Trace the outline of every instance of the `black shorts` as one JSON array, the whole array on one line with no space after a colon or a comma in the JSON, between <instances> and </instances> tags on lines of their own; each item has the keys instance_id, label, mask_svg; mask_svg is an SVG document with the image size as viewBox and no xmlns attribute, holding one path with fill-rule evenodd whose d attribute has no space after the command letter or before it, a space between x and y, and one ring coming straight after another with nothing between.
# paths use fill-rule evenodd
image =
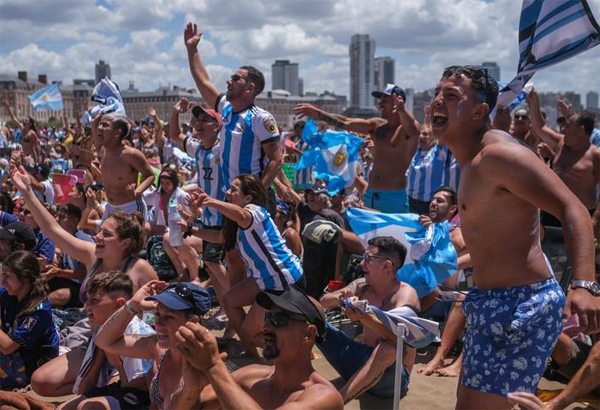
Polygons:
<instances>
[{"instance_id":1,"label":"black shorts","mask_svg":"<svg viewBox=\"0 0 600 410\"><path fill-rule=\"evenodd\" d=\"M224 257L223 244L218 243L214 243L203 240L202 245L203 249L202 253L202 257L203 261L207 262L211 262L219 264L222 264ZM204 226L203 229L212 230L220 230L223 228L219 226Z\"/></svg>"},{"instance_id":2,"label":"black shorts","mask_svg":"<svg viewBox=\"0 0 600 410\"><path fill-rule=\"evenodd\" d=\"M148 391L144 391L132 388L122 388L119 381L118 383L113 383L104 387L96 387L91 389L83 395L88 398L101 397L111 397L117 400L122 410L128 409L137 410L147 409L150 407L151 403Z\"/></svg>"},{"instance_id":3,"label":"black shorts","mask_svg":"<svg viewBox=\"0 0 600 410\"><path fill-rule=\"evenodd\" d=\"M68 302L63 308L83 307L83 306L80 300L79 295L81 284L67 278L56 277L49 280L48 283L49 291L50 293L59 289L67 288L70 292L70 297Z\"/></svg>"}]
</instances>

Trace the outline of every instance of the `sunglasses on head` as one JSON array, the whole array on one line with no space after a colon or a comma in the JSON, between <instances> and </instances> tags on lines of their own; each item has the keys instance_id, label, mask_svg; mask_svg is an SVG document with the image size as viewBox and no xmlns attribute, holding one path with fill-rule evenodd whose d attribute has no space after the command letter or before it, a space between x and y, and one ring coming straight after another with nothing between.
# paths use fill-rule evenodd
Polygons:
<instances>
[{"instance_id":1,"label":"sunglasses on head","mask_svg":"<svg viewBox=\"0 0 600 410\"><path fill-rule=\"evenodd\" d=\"M283 312L271 312L269 311L265 313L265 322L270 323L273 327L277 328L281 328L288 325L293 321L303 322L304 323L309 324L306 318L302 316L298 316Z\"/></svg>"},{"instance_id":2,"label":"sunglasses on head","mask_svg":"<svg viewBox=\"0 0 600 410\"><path fill-rule=\"evenodd\" d=\"M487 67L480 65L468 65L460 66L456 65L454 66L450 66L445 68L443 72L443 77L449 76L452 73L458 70L462 70L466 72L473 80L479 80L482 78L484 79L485 85L484 89L487 90L489 86L488 73ZM487 100L488 98L486 94L486 103L491 104Z\"/></svg>"},{"instance_id":3,"label":"sunglasses on head","mask_svg":"<svg viewBox=\"0 0 600 410\"><path fill-rule=\"evenodd\" d=\"M374 259L382 259L389 260L391 263L391 258L380 255L375 255L365 252L363 255L363 256L365 263L370 264L373 260Z\"/></svg>"},{"instance_id":4,"label":"sunglasses on head","mask_svg":"<svg viewBox=\"0 0 600 410\"><path fill-rule=\"evenodd\" d=\"M200 315L199 309L198 309L194 298L192 289L186 284L180 283L167 286L164 291L172 289L177 295L186 301L191 304L194 313Z\"/></svg>"}]
</instances>

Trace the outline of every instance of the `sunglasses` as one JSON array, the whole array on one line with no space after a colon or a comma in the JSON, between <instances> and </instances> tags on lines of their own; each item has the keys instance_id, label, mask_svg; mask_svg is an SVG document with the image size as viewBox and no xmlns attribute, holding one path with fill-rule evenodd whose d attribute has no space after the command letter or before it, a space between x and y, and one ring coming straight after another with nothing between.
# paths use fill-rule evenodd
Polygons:
<instances>
[{"instance_id":1,"label":"sunglasses","mask_svg":"<svg viewBox=\"0 0 600 410\"><path fill-rule=\"evenodd\" d=\"M304 322L302 323L310 324L305 317L301 316L297 316L291 315L287 313L281 312L271 312L269 311L265 313L265 322L270 323L274 327L278 329L284 327L288 325L293 321Z\"/></svg>"},{"instance_id":2,"label":"sunglasses","mask_svg":"<svg viewBox=\"0 0 600 410\"><path fill-rule=\"evenodd\" d=\"M241 80L242 79L246 81L248 81L248 78L246 77L241 76L237 74L234 74L230 77L233 82L237 82Z\"/></svg>"},{"instance_id":3,"label":"sunglasses","mask_svg":"<svg viewBox=\"0 0 600 410\"><path fill-rule=\"evenodd\" d=\"M515 119L519 119L528 120L529 118L529 116L527 115L515 115L514 117Z\"/></svg>"},{"instance_id":4,"label":"sunglasses","mask_svg":"<svg viewBox=\"0 0 600 410\"><path fill-rule=\"evenodd\" d=\"M186 301L191 304L193 313L201 315L197 306L194 298L192 289L187 285L182 283L178 283L176 284L167 286L164 291L172 289L177 295Z\"/></svg>"},{"instance_id":5,"label":"sunglasses","mask_svg":"<svg viewBox=\"0 0 600 410\"><path fill-rule=\"evenodd\" d=\"M380 255L374 255L366 252L363 254L363 258L365 262L365 263L370 264L373 260L374 259L383 259L388 260L391 262L392 262L390 258Z\"/></svg>"}]
</instances>

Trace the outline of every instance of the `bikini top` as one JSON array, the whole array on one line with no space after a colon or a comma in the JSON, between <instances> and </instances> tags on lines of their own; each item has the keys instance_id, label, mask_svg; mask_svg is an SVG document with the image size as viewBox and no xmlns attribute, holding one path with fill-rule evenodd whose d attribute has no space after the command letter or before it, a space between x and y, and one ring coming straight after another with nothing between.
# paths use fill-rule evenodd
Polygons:
<instances>
[{"instance_id":1,"label":"bikini top","mask_svg":"<svg viewBox=\"0 0 600 410\"><path fill-rule=\"evenodd\" d=\"M81 285L79 293L80 302L85 303L87 298L86 291L86 287L87 283L92 276L96 273L96 271L102 263L102 259L98 259L92 266L86 275ZM126 273L133 264L136 258L135 256L128 256L124 261L121 270L122 273Z\"/></svg>"},{"instance_id":2,"label":"bikini top","mask_svg":"<svg viewBox=\"0 0 600 410\"><path fill-rule=\"evenodd\" d=\"M160 375L163 363L167 355L169 354L170 350L166 350L161 356L157 367L157 371L150 384L149 394L151 401L157 405L158 407L162 409L164 405L164 399L160 393L159 386ZM180 382L180 387L183 387L183 382ZM168 406L165 410L169 410Z\"/></svg>"}]
</instances>

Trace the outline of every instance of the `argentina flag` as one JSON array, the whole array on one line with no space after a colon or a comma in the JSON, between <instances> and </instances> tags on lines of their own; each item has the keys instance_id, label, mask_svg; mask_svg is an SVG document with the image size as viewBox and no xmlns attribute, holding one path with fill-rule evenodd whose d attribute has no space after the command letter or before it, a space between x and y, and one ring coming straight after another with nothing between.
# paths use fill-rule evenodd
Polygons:
<instances>
[{"instance_id":1,"label":"argentina flag","mask_svg":"<svg viewBox=\"0 0 600 410\"><path fill-rule=\"evenodd\" d=\"M600 43L600 28L594 17L586 0L552 0L548 1L534 0L523 0L519 29L519 62L516 76L507 86L502 89L498 98L498 105L507 106L520 92L536 71L554 65L596 46Z\"/></svg>"},{"instance_id":2,"label":"argentina flag","mask_svg":"<svg viewBox=\"0 0 600 410\"><path fill-rule=\"evenodd\" d=\"M119 114L126 115L124 104L118 85L106 77L95 86L92 95L91 100L100 104L92 108L91 112L87 113L87 111L83 122L85 126L95 117L100 113L106 114L114 112Z\"/></svg>"},{"instance_id":3,"label":"argentina flag","mask_svg":"<svg viewBox=\"0 0 600 410\"><path fill-rule=\"evenodd\" d=\"M356 170L360 146L364 143L363 139L348 132L336 131L328 131L320 134L313 120L309 118L303 130L302 139L310 148L302 154L294 169L298 170L314 167L313 178L327 181L328 194L333 195L352 184L356 176Z\"/></svg>"},{"instance_id":4,"label":"argentina flag","mask_svg":"<svg viewBox=\"0 0 600 410\"><path fill-rule=\"evenodd\" d=\"M64 109L63 99L59 87L60 86L56 83L44 88L43 88L32 94L28 96L34 110L41 109L47 109L56 111Z\"/></svg>"},{"instance_id":5,"label":"argentina flag","mask_svg":"<svg viewBox=\"0 0 600 410\"><path fill-rule=\"evenodd\" d=\"M419 297L425 296L457 271L457 256L456 251L450 239L449 227L447 222L432 224L426 229L419 223L419 216L415 214L387 214L355 208L348 208L346 213L349 223L361 242L366 248L370 239L381 236L390 236L399 240L407 249L407 255L403 265L396 274L397 279L410 285L415 288Z\"/></svg>"}]
</instances>

